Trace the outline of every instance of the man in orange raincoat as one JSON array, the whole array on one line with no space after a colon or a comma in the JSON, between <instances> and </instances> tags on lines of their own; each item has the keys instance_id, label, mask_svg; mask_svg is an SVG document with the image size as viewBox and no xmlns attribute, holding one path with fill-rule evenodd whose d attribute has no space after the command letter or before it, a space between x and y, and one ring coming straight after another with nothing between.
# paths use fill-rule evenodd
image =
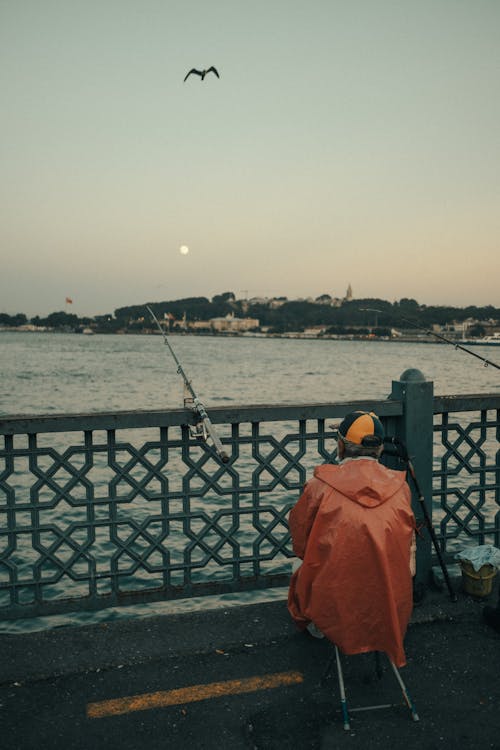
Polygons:
<instances>
[{"instance_id":1,"label":"man in orange raincoat","mask_svg":"<svg viewBox=\"0 0 500 750\"><path fill-rule=\"evenodd\" d=\"M364 412L353 412L346 417L338 428L338 465L326 464L316 468L301 497L290 513L289 522L294 552L303 562L291 579L288 600L288 608L297 626L319 637L325 636L345 654L355 654L373 651L385 652L398 668L406 663L403 641L413 608L412 579L414 572L414 540L415 520L411 507L411 495L404 472L387 469L378 462L383 449L384 430L376 414Z\"/></svg>"}]
</instances>

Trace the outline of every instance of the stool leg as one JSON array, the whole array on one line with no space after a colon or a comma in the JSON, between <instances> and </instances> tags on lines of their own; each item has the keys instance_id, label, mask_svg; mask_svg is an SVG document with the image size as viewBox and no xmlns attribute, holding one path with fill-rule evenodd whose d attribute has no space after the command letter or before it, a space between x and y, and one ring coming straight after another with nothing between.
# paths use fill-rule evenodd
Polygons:
<instances>
[{"instance_id":1,"label":"stool leg","mask_svg":"<svg viewBox=\"0 0 500 750\"><path fill-rule=\"evenodd\" d=\"M376 675L379 680L381 680L383 676L383 670L380 658L380 653L379 651L375 651L375 667Z\"/></svg>"},{"instance_id":2,"label":"stool leg","mask_svg":"<svg viewBox=\"0 0 500 750\"><path fill-rule=\"evenodd\" d=\"M335 652L337 665L337 669L341 702L341 706L343 718L343 726L345 730L350 730L350 721L347 706L344 684L342 669L341 665L339 652L337 647L335 644Z\"/></svg>"},{"instance_id":3,"label":"stool leg","mask_svg":"<svg viewBox=\"0 0 500 750\"><path fill-rule=\"evenodd\" d=\"M400 686L406 703L411 712L414 721L419 721L419 717L417 712L405 685L398 670L393 662L389 658L389 661Z\"/></svg>"}]
</instances>

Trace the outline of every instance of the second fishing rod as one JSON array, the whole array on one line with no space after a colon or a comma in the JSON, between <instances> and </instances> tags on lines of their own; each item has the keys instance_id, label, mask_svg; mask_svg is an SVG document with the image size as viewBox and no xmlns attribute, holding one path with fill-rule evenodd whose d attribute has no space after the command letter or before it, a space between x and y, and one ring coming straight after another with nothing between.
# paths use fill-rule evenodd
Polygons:
<instances>
[{"instance_id":1,"label":"second fishing rod","mask_svg":"<svg viewBox=\"0 0 500 750\"><path fill-rule=\"evenodd\" d=\"M457 596L453 587L432 523L426 504L424 495L422 491L412 462L406 446L402 440L397 437L384 437L384 453L395 456L405 465L407 472L408 482L413 484L419 505L422 511L424 521L423 526L428 530L449 594L451 602L457 602Z\"/></svg>"},{"instance_id":2,"label":"second fishing rod","mask_svg":"<svg viewBox=\"0 0 500 750\"><path fill-rule=\"evenodd\" d=\"M404 323L405 323L414 329L419 330L429 336L432 336L441 341L454 347L455 349L460 350L482 361L485 368L489 366L500 370L500 365L478 353L473 351L459 342L451 340L440 333L424 327L413 321L412 321L405 317L399 315L399 320ZM360 307L359 311L373 312L379 314L385 314L382 310L374 308L368 308Z\"/></svg>"}]
</instances>

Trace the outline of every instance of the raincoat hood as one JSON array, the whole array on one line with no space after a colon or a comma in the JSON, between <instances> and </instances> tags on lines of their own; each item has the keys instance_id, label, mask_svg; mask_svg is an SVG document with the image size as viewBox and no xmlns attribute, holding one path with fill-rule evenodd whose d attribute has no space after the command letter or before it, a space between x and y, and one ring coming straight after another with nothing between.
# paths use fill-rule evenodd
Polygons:
<instances>
[{"instance_id":1,"label":"raincoat hood","mask_svg":"<svg viewBox=\"0 0 500 750\"><path fill-rule=\"evenodd\" d=\"M377 507L384 503L400 491L406 480L404 472L387 469L373 459L366 458L350 459L339 465L325 464L317 467L314 472L315 477L340 493L347 498L367 508Z\"/></svg>"}]
</instances>

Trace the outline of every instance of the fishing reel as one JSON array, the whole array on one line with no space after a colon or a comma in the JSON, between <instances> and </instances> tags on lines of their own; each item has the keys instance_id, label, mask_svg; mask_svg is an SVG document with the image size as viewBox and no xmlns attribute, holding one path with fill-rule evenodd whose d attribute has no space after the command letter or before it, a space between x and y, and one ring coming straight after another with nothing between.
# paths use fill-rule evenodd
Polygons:
<instances>
[{"instance_id":1,"label":"fishing reel","mask_svg":"<svg viewBox=\"0 0 500 750\"><path fill-rule=\"evenodd\" d=\"M199 421L193 425L188 425L190 436L201 441L206 442L208 438L208 432L203 421Z\"/></svg>"},{"instance_id":2,"label":"fishing reel","mask_svg":"<svg viewBox=\"0 0 500 750\"><path fill-rule=\"evenodd\" d=\"M200 418L196 423L188 425L190 437L194 438L201 441L206 442L208 438L208 432L204 420ZM198 416L200 415L194 399L185 383L184 388L184 408L188 409Z\"/></svg>"},{"instance_id":3,"label":"fishing reel","mask_svg":"<svg viewBox=\"0 0 500 750\"><path fill-rule=\"evenodd\" d=\"M395 456L403 462L407 463L409 459L407 448L404 442L399 438L395 436L387 436L383 438L384 452L390 455ZM389 451L386 446L391 446Z\"/></svg>"}]
</instances>

